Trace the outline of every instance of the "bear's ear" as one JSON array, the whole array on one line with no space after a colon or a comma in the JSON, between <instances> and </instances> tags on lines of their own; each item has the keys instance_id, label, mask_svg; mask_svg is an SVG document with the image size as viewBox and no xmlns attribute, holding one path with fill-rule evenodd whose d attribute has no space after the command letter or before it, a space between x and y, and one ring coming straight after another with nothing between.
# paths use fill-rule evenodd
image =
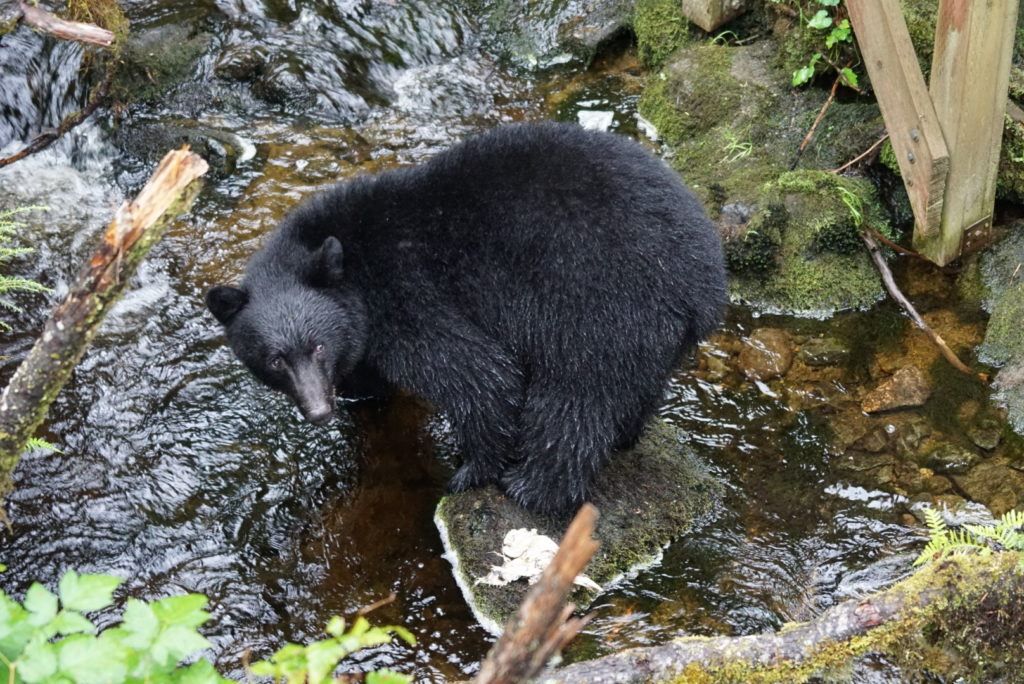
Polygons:
<instances>
[{"instance_id":1,"label":"bear's ear","mask_svg":"<svg viewBox=\"0 0 1024 684\"><path fill-rule=\"evenodd\" d=\"M225 285L217 285L209 290L206 295L206 303L209 309L221 324L227 325L248 302L248 295L246 291L236 287Z\"/></svg>"},{"instance_id":2,"label":"bear's ear","mask_svg":"<svg viewBox=\"0 0 1024 684\"><path fill-rule=\"evenodd\" d=\"M341 243L336 237L331 236L326 238L314 256L314 280L319 284L325 287L333 287L341 284L343 277L343 249Z\"/></svg>"}]
</instances>

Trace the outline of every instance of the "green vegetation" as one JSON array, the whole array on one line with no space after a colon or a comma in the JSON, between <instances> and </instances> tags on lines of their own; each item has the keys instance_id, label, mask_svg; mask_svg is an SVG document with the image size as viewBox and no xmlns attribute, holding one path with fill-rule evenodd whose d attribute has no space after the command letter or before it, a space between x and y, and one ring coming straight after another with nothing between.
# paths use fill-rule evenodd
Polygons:
<instances>
[{"instance_id":1,"label":"green vegetation","mask_svg":"<svg viewBox=\"0 0 1024 684\"><path fill-rule=\"evenodd\" d=\"M930 537L929 542L915 562L915 566L939 560L950 555L963 554L976 554L987 555L995 551L1024 551L1024 511L1009 510L993 525L975 525L969 524L954 530L949 529L940 512L930 507L923 510Z\"/></svg>"},{"instance_id":2,"label":"green vegetation","mask_svg":"<svg viewBox=\"0 0 1024 684\"><path fill-rule=\"evenodd\" d=\"M687 19L683 16L680 3L672 0L637 0L634 12L633 26L637 42L637 50L640 60L645 66L654 67L659 66L676 50L690 41Z\"/></svg>"},{"instance_id":3,"label":"green vegetation","mask_svg":"<svg viewBox=\"0 0 1024 684\"><path fill-rule=\"evenodd\" d=\"M0 267L8 263L14 258L32 253L33 249L26 247L16 247L11 244L25 224L14 219L17 215L32 211L44 209L44 207L31 206L0 211ZM28 292L43 293L50 292L50 289L34 281L21 277L0 273L0 307L15 312L21 312L21 308L5 295L15 292ZM10 330L10 325L0 320L0 330Z\"/></svg>"},{"instance_id":4,"label":"green vegetation","mask_svg":"<svg viewBox=\"0 0 1024 684\"><path fill-rule=\"evenodd\" d=\"M858 76L849 66L839 66L840 61L849 60L849 53L855 50L849 19L842 16L843 10L839 0L816 0L819 9L806 22L806 28L818 32L824 39L824 50L815 51L803 66L793 72L790 83L795 87L803 85L811 81L824 68L830 68L838 73L844 85L855 88L858 86Z\"/></svg>"},{"instance_id":5,"label":"green vegetation","mask_svg":"<svg viewBox=\"0 0 1024 684\"><path fill-rule=\"evenodd\" d=\"M28 590L21 604L0 591L0 677L13 684L142 684L148 682L188 684L230 684L231 680L221 677L207 659L196 657L211 644L197 631L209 618L206 596L191 593L148 602L128 598L119 625L100 631L86 615L109 607L121 579L103 574L80 574L69 570L59 581L57 595L35 582ZM343 619L334 617L327 626L329 638L303 646L287 644L270 658L250 665L250 675L288 684L328 684L339 661L357 650L389 643L395 635L412 644L416 640L401 627L373 627L361 616L347 629ZM367 674L366 684L408 684L412 678L389 671Z\"/></svg>"}]
</instances>

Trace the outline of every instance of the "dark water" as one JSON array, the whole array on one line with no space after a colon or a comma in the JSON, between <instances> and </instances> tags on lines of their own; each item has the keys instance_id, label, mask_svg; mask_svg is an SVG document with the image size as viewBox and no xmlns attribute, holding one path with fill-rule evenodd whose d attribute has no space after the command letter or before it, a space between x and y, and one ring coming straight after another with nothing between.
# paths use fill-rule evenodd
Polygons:
<instances>
[{"instance_id":1,"label":"dark water","mask_svg":"<svg viewBox=\"0 0 1024 684\"><path fill-rule=\"evenodd\" d=\"M248 255L288 208L319 186L345 176L420 160L469 133L510 120L547 117L574 120L580 110L612 110L614 130L635 135L634 105L643 77L625 45L588 72L573 65L537 74L511 71L481 48L480 29L455 3L397 2L384 3L135 3L128 9L139 30L179 23L214 35L185 88L199 84L225 97L197 114L175 99L131 111L131 121L188 120L251 141L256 157L215 170L191 212L156 246L53 408L42 434L61 448L62 454L30 454L21 462L8 508L14 531L3 535L1 588L19 596L34 578L52 585L66 568L116 574L126 579L121 595L153 598L185 590L210 596L214 618L206 630L221 670L237 673L246 650L262 656L283 642L316 639L330 615L347 614L394 591L397 599L374 613L376 622L405 624L419 639L418 646L390 645L362 655L358 667L390 665L431 681L471 674L491 640L474 622L453 581L431 518L452 464L435 455L444 424L411 398L354 406L329 428L307 426L287 401L260 388L233 359L201 301L206 287L238 276ZM676 633L740 634L772 629L878 587L904 574L921 537L902 518L903 504L897 496L850 484L831 465L836 456L827 412L793 407L784 397L749 383L713 383L683 369L669 390L662 418L683 427L729 490L714 523L667 549L663 562L599 599L597 615L571 657L661 641ZM111 142L110 121L99 116L58 146L0 172L0 206L50 205L27 219L26 238L39 252L13 267L55 288L53 297L18 297L26 312L9 319L15 331L2 336L0 381L9 376L114 206L137 188L146 164L125 158ZM73 84L81 49L54 44L22 30L0 42L0 102L0 145L9 147L81 105L84 94ZM278 80L313 98L272 105L251 88L212 77L217 64L258 46L268 67L289 73ZM720 339L704 353L715 355L760 322L737 308ZM773 326L858 329L858 313L820 324L773 318ZM840 397L866 375L854 368L827 388ZM52 77L62 84L59 97L41 84Z\"/></svg>"}]
</instances>

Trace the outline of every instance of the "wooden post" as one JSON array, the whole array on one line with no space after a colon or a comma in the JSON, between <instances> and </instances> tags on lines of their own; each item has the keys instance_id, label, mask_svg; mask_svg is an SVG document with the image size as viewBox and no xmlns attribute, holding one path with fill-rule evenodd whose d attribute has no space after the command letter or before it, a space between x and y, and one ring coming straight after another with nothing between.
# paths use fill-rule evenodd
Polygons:
<instances>
[{"instance_id":1,"label":"wooden post","mask_svg":"<svg viewBox=\"0 0 1024 684\"><path fill-rule=\"evenodd\" d=\"M682 12L687 18L706 32L713 31L728 21L747 11L748 7L748 0L682 0Z\"/></svg>"},{"instance_id":2,"label":"wooden post","mask_svg":"<svg viewBox=\"0 0 1024 684\"><path fill-rule=\"evenodd\" d=\"M898 0L847 0L847 7L860 49L887 127L916 220L915 244L932 240L939 232L949 161L949 155L931 98L926 87Z\"/></svg>"},{"instance_id":3,"label":"wooden post","mask_svg":"<svg viewBox=\"0 0 1024 684\"><path fill-rule=\"evenodd\" d=\"M989 230L991 226L1013 47L1019 0L940 0L930 87L931 98L950 154L950 161L940 227L938 231L915 235L915 249L942 266L959 256L964 233L970 229Z\"/></svg>"}]
</instances>

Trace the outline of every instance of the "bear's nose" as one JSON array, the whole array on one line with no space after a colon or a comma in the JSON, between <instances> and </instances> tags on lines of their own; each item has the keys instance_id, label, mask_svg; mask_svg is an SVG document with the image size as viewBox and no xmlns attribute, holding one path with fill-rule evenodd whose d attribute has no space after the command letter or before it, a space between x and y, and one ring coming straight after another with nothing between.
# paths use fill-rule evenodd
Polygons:
<instances>
[{"instance_id":1,"label":"bear's nose","mask_svg":"<svg viewBox=\"0 0 1024 684\"><path fill-rule=\"evenodd\" d=\"M323 405L303 412L306 420L316 425L324 425L330 421L334 414L333 409L328 405Z\"/></svg>"}]
</instances>

